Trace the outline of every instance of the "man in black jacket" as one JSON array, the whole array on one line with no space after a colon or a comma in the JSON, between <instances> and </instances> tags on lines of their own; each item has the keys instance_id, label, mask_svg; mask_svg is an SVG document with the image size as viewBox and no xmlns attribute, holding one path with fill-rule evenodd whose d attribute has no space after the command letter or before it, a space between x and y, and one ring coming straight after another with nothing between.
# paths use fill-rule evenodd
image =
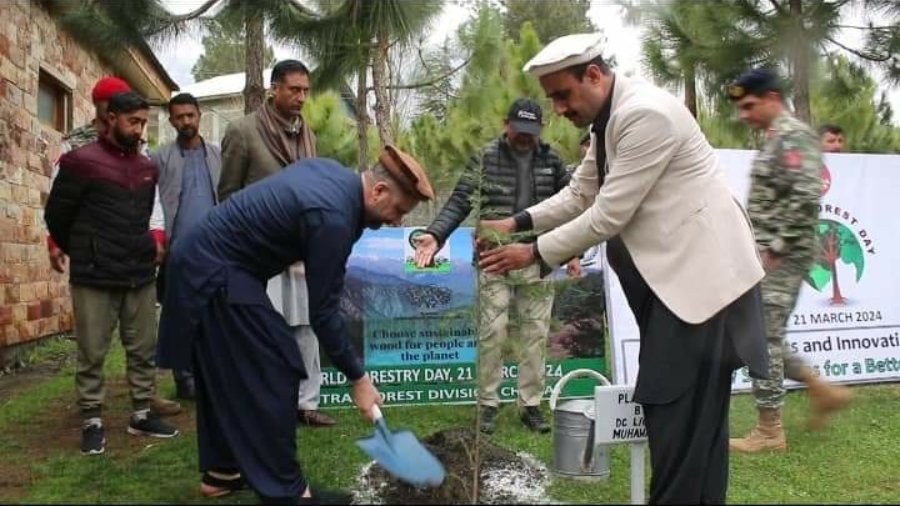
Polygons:
<instances>
[{"instance_id":1,"label":"man in black jacket","mask_svg":"<svg viewBox=\"0 0 900 506\"><path fill-rule=\"evenodd\" d=\"M489 143L472 158L446 204L430 226L417 239L416 262L419 267L428 266L452 232L465 220L473 208L477 208L478 219L497 219L510 216L553 195L567 184L569 177L558 154L538 138L542 127L542 111L538 104L528 98L520 98L513 103L507 115L504 134ZM518 315L518 326L521 337L521 354L518 370L518 406L522 408L521 419L528 428L546 434L550 429L539 408L544 389L546 343L553 302L553 286L541 280L538 266L533 266L500 276L481 273L479 283L481 293L480 302L478 400L481 407L480 431L491 433L495 426L500 404L498 391L502 378L503 361L502 350L508 331L510 305L514 302Z\"/></svg>"},{"instance_id":2,"label":"man in black jacket","mask_svg":"<svg viewBox=\"0 0 900 506\"><path fill-rule=\"evenodd\" d=\"M83 422L81 451L86 455L101 454L106 447L101 415L104 396L103 365L116 325L126 353L127 375L134 410L127 431L132 434L168 438L178 434L177 430L161 421L149 408L155 389L155 349L156 345L155 272L164 252L164 235L148 229L158 177L157 166L139 152L141 136L149 114L149 103L133 92L116 93L108 102L107 131L98 140L63 155L45 209L45 220L52 239L70 259L70 281L78 348L76 389Z\"/></svg>"}]
</instances>

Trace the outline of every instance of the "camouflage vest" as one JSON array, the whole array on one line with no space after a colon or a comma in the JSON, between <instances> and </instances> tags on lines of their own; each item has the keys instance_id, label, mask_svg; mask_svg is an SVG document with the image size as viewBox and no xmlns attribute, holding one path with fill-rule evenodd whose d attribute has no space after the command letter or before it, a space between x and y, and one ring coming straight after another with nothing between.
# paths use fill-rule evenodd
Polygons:
<instances>
[{"instance_id":1,"label":"camouflage vest","mask_svg":"<svg viewBox=\"0 0 900 506\"><path fill-rule=\"evenodd\" d=\"M77 149L85 145L97 140L99 136L98 132L91 122L72 131L64 137L62 151L66 152Z\"/></svg>"}]
</instances>

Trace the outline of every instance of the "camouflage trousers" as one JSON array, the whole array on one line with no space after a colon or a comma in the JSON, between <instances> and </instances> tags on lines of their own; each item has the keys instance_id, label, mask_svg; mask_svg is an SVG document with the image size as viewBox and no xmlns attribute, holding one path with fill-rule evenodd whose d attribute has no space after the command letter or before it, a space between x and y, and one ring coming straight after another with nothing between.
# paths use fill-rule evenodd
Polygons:
<instances>
[{"instance_id":1,"label":"camouflage trousers","mask_svg":"<svg viewBox=\"0 0 900 506\"><path fill-rule=\"evenodd\" d=\"M764 305L769 362L769 380L753 380L753 392L758 408L778 408L782 406L785 394L784 378L800 381L806 365L802 359L793 352L786 338L786 328L789 317L795 306L801 285L810 265L809 257L803 257L798 259L786 258L781 267L774 271L767 273L762 282L762 293Z\"/></svg>"},{"instance_id":2,"label":"camouflage trousers","mask_svg":"<svg viewBox=\"0 0 900 506\"><path fill-rule=\"evenodd\" d=\"M544 388L547 341L554 295L553 284L540 279L539 266L533 265L523 269L510 272L501 276L483 273L479 274L479 300L478 403L484 406L499 406L500 398L498 391L502 381L504 346L508 340L510 328L517 328L520 340L515 347L518 351L518 386L517 405L522 406L539 406ZM509 317L512 312L516 318Z\"/></svg>"}]
</instances>

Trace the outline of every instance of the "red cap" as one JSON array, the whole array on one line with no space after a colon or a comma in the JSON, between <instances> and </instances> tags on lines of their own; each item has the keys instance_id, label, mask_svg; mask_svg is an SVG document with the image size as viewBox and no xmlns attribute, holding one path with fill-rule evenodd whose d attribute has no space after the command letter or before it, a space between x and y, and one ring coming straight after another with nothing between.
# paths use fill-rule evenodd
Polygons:
<instances>
[{"instance_id":1,"label":"red cap","mask_svg":"<svg viewBox=\"0 0 900 506\"><path fill-rule=\"evenodd\" d=\"M108 100L117 93L131 91L131 87L126 81L114 76L106 76L97 81L92 91L92 100L95 102Z\"/></svg>"}]
</instances>

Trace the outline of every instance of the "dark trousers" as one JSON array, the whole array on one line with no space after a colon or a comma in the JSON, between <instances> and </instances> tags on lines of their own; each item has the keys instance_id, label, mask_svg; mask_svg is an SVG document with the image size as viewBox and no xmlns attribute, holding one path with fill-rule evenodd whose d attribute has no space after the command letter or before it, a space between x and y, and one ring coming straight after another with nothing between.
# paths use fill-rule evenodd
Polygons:
<instances>
[{"instance_id":1,"label":"dark trousers","mask_svg":"<svg viewBox=\"0 0 900 506\"><path fill-rule=\"evenodd\" d=\"M165 298L165 289L166 285L165 281L166 271L166 263L164 261L158 269L155 287L156 287L156 298L158 303L162 304ZM183 386L193 380L193 374L187 370L173 370L172 373L174 381L179 388L183 388Z\"/></svg>"},{"instance_id":2,"label":"dark trousers","mask_svg":"<svg viewBox=\"0 0 900 506\"><path fill-rule=\"evenodd\" d=\"M297 346L286 322L271 306L228 303L224 290L209 301L200 322L200 329L194 342L193 357L196 392L197 424L200 471L240 471L249 484L266 503L295 503L307 486L296 459L296 403L299 382L304 375Z\"/></svg>"},{"instance_id":3,"label":"dark trousers","mask_svg":"<svg viewBox=\"0 0 900 506\"><path fill-rule=\"evenodd\" d=\"M673 401L662 404L643 404L651 459L650 504L724 504L726 499L729 467L728 456L729 427L728 423L734 355L726 341L713 338L716 326L711 326L708 341L712 359L695 364L699 369L695 382ZM653 366L641 363L641 368ZM642 339L642 348L646 341Z\"/></svg>"},{"instance_id":4,"label":"dark trousers","mask_svg":"<svg viewBox=\"0 0 900 506\"><path fill-rule=\"evenodd\" d=\"M635 400L643 404L651 459L650 504L722 504L726 499L728 475L728 412L730 402L732 371L743 365L732 340L744 338L762 340L761 301L759 287L755 287L709 320L695 325L684 322L671 312L652 291L636 268L621 240L615 239L608 243L607 252L611 266L615 269L640 329L641 345Z\"/></svg>"}]
</instances>

